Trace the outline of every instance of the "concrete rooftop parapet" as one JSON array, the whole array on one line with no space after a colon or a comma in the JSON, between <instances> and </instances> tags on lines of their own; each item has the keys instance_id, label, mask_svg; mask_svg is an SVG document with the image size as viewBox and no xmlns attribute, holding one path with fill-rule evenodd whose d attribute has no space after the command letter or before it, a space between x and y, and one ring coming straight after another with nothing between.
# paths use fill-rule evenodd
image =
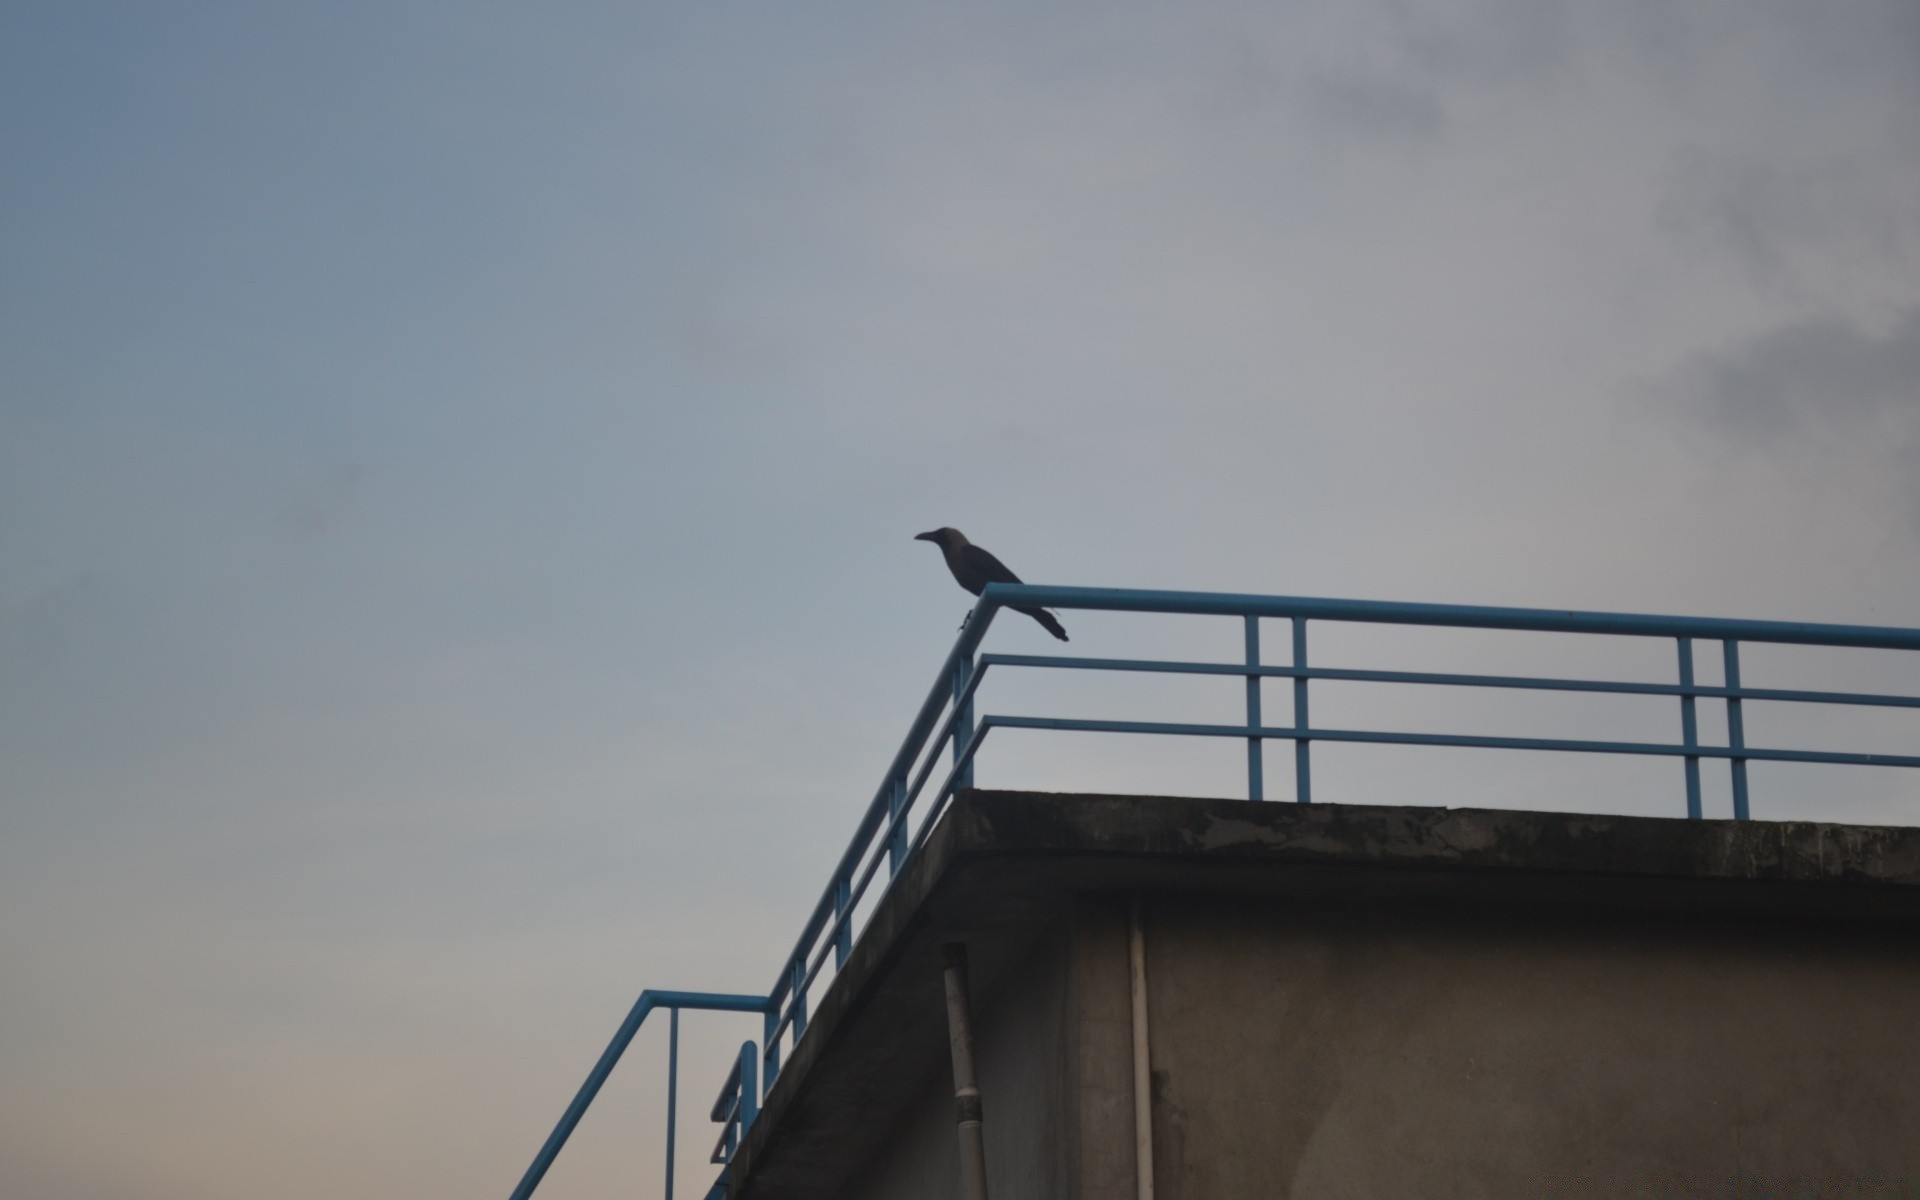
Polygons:
<instances>
[{"instance_id":1,"label":"concrete rooftop parapet","mask_svg":"<svg viewBox=\"0 0 1920 1200\"><path fill-rule=\"evenodd\" d=\"M1254 803L1210 799L975 791L962 798L951 814L955 854L1151 855L1202 862L1232 859L1361 867L1428 867L1683 879L1920 886L1920 828L1839 825L1830 823L1710 820L1477 809Z\"/></svg>"},{"instance_id":2,"label":"concrete rooftop parapet","mask_svg":"<svg viewBox=\"0 0 1920 1200\"><path fill-rule=\"evenodd\" d=\"M1182 943L1161 942L1168 957L1217 919L1257 955L1276 939L1347 936L1337 929L1368 919L1422 954L1465 929L1478 947L1525 928L1521 941L1553 953L1605 929L1593 962L1642 942L1682 948L1651 991L1698 989L1679 929L1696 930L1701 963L1769 938L1792 940L1754 952L1800 979L1819 979L1824 948L1911 947L1920 912L1920 830L1804 822L1720 821L1493 810L1271 803L1186 798L973 791L962 793L877 907L846 964L827 989L733 1163L733 1198L914 1195L871 1175L901 1145L904 1112L941 1090L945 1047L938 946L965 940L974 956L976 991L988 998L982 1030L990 1053L1000 1012L1068 1012L1100 1029L1085 979L1105 932L1076 915L1129 892L1162 897L1163 939L1183 919ZM1101 1195L1092 1131L1102 1118L1086 1104L1099 1055L1058 1016L1043 1019L1016 1058L1049 1063L1044 1103L986 1098L991 1170L997 1134L1054 1175L1015 1195ZM1275 1049L1279 1086L1305 1094L1305 1068ZM1603 1039L1615 1017L1629 1029L1639 1001L1627 994L1599 1020ZM1909 978L1899 973L1861 994L1905 996ZM1900 1119L1920 1117L1904 1091L1888 1101ZM1732 978L1768 979L1737 953ZM1623 971L1588 963L1579 969L1602 981ZM1191 1196L1235 1194L1196 1179ZM1645 1086L1601 1079L1592 1092ZM1197 1124L1187 1133L1198 1147L1211 1132ZM1484 1002L1496 1008L1511 998L1495 989ZM1266 990L1235 1003L1268 1005ZM1165 1086L1195 1087L1193 1071ZM1834 1011L1838 1026L1863 1018Z\"/></svg>"}]
</instances>

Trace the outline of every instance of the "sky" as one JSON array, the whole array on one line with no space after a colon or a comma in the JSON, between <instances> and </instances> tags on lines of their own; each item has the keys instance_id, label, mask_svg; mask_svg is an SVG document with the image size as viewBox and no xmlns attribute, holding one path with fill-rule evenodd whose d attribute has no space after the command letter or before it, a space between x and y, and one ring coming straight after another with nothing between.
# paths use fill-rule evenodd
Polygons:
<instances>
[{"instance_id":1,"label":"sky","mask_svg":"<svg viewBox=\"0 0 1920 1200\"><path fill-rule=\"evenodd\" d=\"M1102 4L111 3L17 1L0 10L0 1193L32 1200L216 1200L505 1194L641 987L763 992L892 754L968 606L917 531L954 524L1036 582L1920 625L1920 9L1906 0L1638 0ZM1317 799L1675 813L1673 765L1552 756L1346 755L1320 747ZM982 784L1238 795L1240 747L1004 734L983 753ZM1669 646L1329 627L1316 662L1670 678ZM663 1042L648 1029L540 1193L565 1198L658 1186ZM1466 732L1674 731L1669 710L1327 689L1315 720ZM1236 721L1239 684L1026 675L990 679L982 711ZM1920 784L1910 773L1755 769L1755 815L1916 823ZM1063 613L1077 651L1135 657L1236 655L1231 623ZM687 1018L681 1187L706 1179L704 1109L750 1019ZM1754 651L1746 679L1920 692L1913 656ZM1749 716L1751 741L1910 752L1920 728L1907 714ZM989 648L1032 654L1054 646L1030 621L1003 618ZM1709 812L1726 813L1726 782L1709 769Z\"/></svg>"}]
</instances>

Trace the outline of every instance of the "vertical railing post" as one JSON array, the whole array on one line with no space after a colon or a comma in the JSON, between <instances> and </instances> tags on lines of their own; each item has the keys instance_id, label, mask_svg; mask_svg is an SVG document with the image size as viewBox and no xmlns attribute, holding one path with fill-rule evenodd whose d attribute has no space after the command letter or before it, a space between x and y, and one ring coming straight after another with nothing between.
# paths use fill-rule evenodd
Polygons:
<instances>
[{"instance_id":1,"label":"vertical railing post","mask_svg":"<svg viewBox=\"0 0 1920 1200\"><path fill-rule=\"evenodd\" d=\"M851 900L851 881L845 878L835 880L834 891L834 919L840 924L835 939L835 971L843 968L850 953L852 938L852 919L845 919Z\"/></svg>"},{"instance_id":2,"label":"vertical railing post","mask_svg":"<svg viewBox=\"0 0 1920 1200\"><path fill-rule=\"evenodd\" d=\"M973 657L969 655L956 665L952 683L952 693L956 711L952 737L952 754L954 763L959 769L954 781L955 793L973 786L973 765L970 759L962 765L963 753L973 734L973 711L971 697L962 700L974 669Z\"/></svg>"},{"instance_id":3,"label":"vertical railing post","mask_svg":"<svg viewBox=\"0 0 1920 1200\"><path fill-rule=\"evenodd\" d=\"M749 1040L743 1044L740 1053L740 1090L738 1103L739 1127L742 1141L747 1130L757 1115L759 1093L757 1085L755 1044Z\"/></svg>"},{"instance_id":4,"label":"vertical railing post","mask_svg":"<svg viewBox=\"0 0 1920 1200\"><path fill-rule=\"evenodd\" d=\"M1304 673L1308 665L1307 648L1307 623L1305 617L1293 617L1292 622L1292 666L1300 673L1295 675L1293 692L1294 710L1296 774L1296 801L1303 804L1311 803L1310 766L1309 742L1305 734L1309 728L1308 693L1308 678Z\"/></svg>"},{"instance_id":5,"label":"vertical railing post","mask_svg":"<svg viewBox=\"0 0 1920 1200\"><path fill-rule=\"evenodd\" d=\"M665 1200L672 1200L674 1186L677 1098L677 1066L680 1010L676 1007L670 1009L669 1057L668 1070L668 1098L666 1128L665 1178Z\"/></svg>"},{"instance_id":6,"label":"vertical railing post","mask_svg":"<svg viewBox=\"0 0 1920 1200\"><path fill-rule=\"evenodd\" d=\"M888 815L892 830L888 840L889 876L897 874L904 862L908 847L906 823L898 817L906 799L906 781L903 776L888 781Z\"/></svg>"},{"instance_id":7,"label":"vertical railing post","mask_svg":"<svg viewBox=\"0 0 1920 1200\"><path fill-rule=\"evenodd\" d=\"M1259 620L1257 615L1249 614L1244 617L1245 627L1245 664L1250 668L1245 680L1247 721L1249 732L1247 740L1248 798L1252 801L1264 800L1263 771L1263 740L1255 731L1262 725L1261 706L1261 677L1257 670L1260 665Z\"/></svg>"},{"instance_id":8,"label":"vertical railing post","mask_svg":"<svg viewBox=\"0 0 1920 1200\"><path fill-rule=\"evenodd\" d=\"M765 1069L763 1078L765 1087L771 1087L780 1070L780 1059L778 1039L776 1032L779 1020L779 1008L776 1004L769 1007L764 1017L763 1028L764 1047L762 1052Z\"/></svg>"},{"instance_id":9,"label":"vertical railing post","mask_svg":"<svg viewBox=\"0 0 1920 1200\"><path fill-rule=\"evenodd\" d=\"M1735 752L1731 760L1731 767L1734 820L1750 820L1747 772L1747 759L1737 753L1744 749L1744 733L1740 691L1740 677L1737 640L1729 638L1724 640L1725 683L1728 690L1727 705L1727 718L1729 749Z\"/></svg>"},{"instance_id":10,"label":"vertical railing post","mask_svg":"<svg viewBox=\"0 0 1920 1200\"><path fill-rule=\"evenodd\" d=\"M789 969L792 1016L791 1028L796 1045L805 1031L807 1020L806 996L803 989L806 970L806 962L804 954L794 957Z\"/></svg>"},{"instance_id":11,"label":"vertical railing post","mask_svg":"<svg viewBox=\"0 0 1920 1200\"><path fill-rule=\"evenodd\" d=\"M1688 819L1698 820L1703 817L1698 756L1689 754L1684 759L1687 812ZM1683 746L1690 750L1697 747L1698 743L1695 697L1688 692L1681 696ZM1695 684L1692 638L1680 636L1677 640L1678 650L1679 682L1682 689L1691 689Z\"/></svg>"}]
</instances>

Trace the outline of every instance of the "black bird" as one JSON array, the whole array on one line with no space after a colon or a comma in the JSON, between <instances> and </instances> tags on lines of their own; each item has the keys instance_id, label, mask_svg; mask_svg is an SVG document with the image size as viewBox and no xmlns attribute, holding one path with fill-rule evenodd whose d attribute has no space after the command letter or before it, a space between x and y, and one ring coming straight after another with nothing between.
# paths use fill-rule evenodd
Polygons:
<instances>
[{"instance_id":1,"label":"black bird","mask_svg":"<svg viewBox=\"0 0 1920 1200\"><path fill-rule=\"evenodd\" d=\"M950 570L957 582L972 594L979 595L987 583L1021 583L1020 579L994 556L984 549L973 544L958 530L949 526L916 535L916 540L930 541L940 547ZM1057 619L1047 610L1035 607L1018 607L1013 610L1032 617L1057 639L1067 641L1069 636Z\"/></svg>"}]
</instances>

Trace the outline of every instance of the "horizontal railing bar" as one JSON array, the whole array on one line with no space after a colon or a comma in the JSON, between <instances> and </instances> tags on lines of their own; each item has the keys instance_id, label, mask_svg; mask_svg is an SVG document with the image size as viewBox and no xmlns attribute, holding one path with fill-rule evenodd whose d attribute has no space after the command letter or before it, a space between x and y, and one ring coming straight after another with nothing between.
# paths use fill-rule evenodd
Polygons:
<instances>
[{"instance_id":1,"label":"horizontal railing bar","mask_svg":"<svg viewBox=\"0 0 1920 1200\"><path fill-rule=\"evenodd\" d=\"M1204 675L1275 675L1294 670L1287 667L1172 660L1151 660L987 653L980 656L979 661L983 666L988 665Z\"/></svg>"},{"instance_id":2,"label":"horizontal railing bar","mask_svg":"<svg viewBox=\"0 0 1920 1200\"><path fill-rule=\"evenodd\" d=\"M1920 708L1920 698L1882 694L1664 684L1598 680L1307 667L1158 660L1087 658L1040 655L984 654L979 661L985 665L1199 675L1248 676L1430 685L1713 698L1737 698L1769 701Z\"/></svg>"},{"instance_id":3,"label":"horizontal railing bar","mask_svg":"<svg viewBox=\"0 0 1920 1200\"><path fill-rule=\"evenodd\" d=\"M690 1009L710 1011L764 1012L770 1009L770 1000L766 997L728 994L653 990L648 993L653 998L653 1007L667 1009Z\"/></svg>"},{"instance_id":4,"label":"horizontal railing bar","mask_svg":"<svg viewBox=\"0 0 1920 1200\"><path fill-rule=\"evenodd\" d=\"M1742 686L1738 688L1712 687L1694 687L1691 693L1703 697L1789 702L1865 706L1920 708L1920 697L1909 697L1883 694L1813 691L1786 689L1754 688Z\"/></svg>"},{"instance_id":5,"label":"horizontal railing bar","mask_svg":"<svg viewBox=\"0 0 1920 1200\"><path fill-rule=\"evenodd\" d=\"M1149 722L988 715L980 719L983 726L1066 731L1134 733L1218 737L1257 737L1274 739L1506 749L1522 749L1881 766L1920 767L1920 756L1785 750L1672 745L1660 743L1433 734L1411 734L1380 731L1280 727Z\"/></svg>"},{"instance_id":6,"label":"horizontal railing bar","mask_svg":"<svg viewBox=\"0 0 1920 1200\"><path fill-rule=\"evenodd\" d=\"M987 585L982 598L1006 606L1215 615L1294 617L1320 620L1536 631L1675 637L1891 649L1920 650L1920 629L1874 626L1505 607L1435 604L1263 595L994 583Z\"/></svg>"}]
</instances>

